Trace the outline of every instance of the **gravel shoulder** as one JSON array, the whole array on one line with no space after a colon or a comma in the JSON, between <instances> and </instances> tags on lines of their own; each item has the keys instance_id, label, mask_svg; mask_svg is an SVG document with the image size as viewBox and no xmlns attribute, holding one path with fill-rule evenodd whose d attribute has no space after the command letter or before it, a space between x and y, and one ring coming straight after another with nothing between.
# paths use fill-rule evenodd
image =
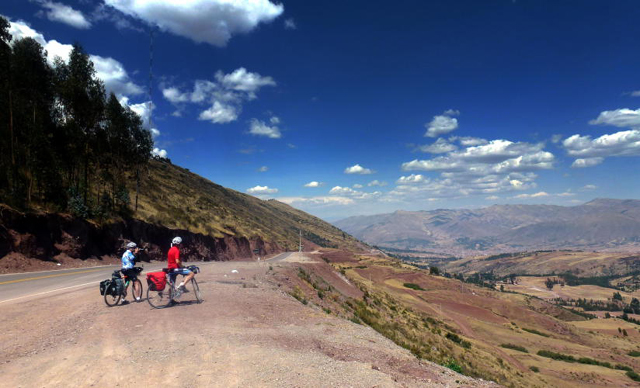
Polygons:
<instances>
[{"instance_id":1,"label":"gravel shoulder","mask_svg":"<svg viewBox=\"0 0 640 388\"><path fill-rule=\"evenodd\" d=\"M154 310L145 302L108 308L99 294L98 286L58 293L24 301L10 302L0 305L3 327L0 337L0 372L5 386L25 387L94 386L126 386L142 383L148 386L193 387L375 387L428 386L432 387L497 386L492 383L471 379L434 364L418 360L406 350L397 346L368 327L329 315L312 306L302 304L281 290L268 274L269 267L287 266L295 263L241 262L224 262L206 266L197 277L205 300L202 304L188 303L191 293L178 305L162 310Z\"/></svg>"}]
</instances>

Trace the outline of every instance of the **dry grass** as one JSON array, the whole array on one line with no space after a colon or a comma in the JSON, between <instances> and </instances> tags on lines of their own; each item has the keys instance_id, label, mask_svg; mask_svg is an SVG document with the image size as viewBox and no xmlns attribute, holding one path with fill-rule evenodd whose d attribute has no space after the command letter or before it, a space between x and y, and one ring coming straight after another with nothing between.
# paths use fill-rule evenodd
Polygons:
<instances>
[{"instance_id":1,"label":"dry grass","mask_svg":"<svg viewBox=\"0 0 640 388\"><path fill-rule=\"evenodd\" d=\"M140 187L137 217L145 221L177 229L183 229L216 237L227 235L249 237L261 237L265 240L276 243L282 248L288 250L296 250L298 243L299 229L302 229L302 235L307 247L321 246L348 249L362 249L362 244L352 237L326 222L275 200L264 200L220 186L185 169L168 163L152 160ZM134 181L131 181L130 194L132 201L135 197Z\"/></svg>"},{"instance_id":2,"label":"dry grass","mask_svg":"<svg viewBox=\"0 0 640 388\"><path fill-rule=\"evenodd\" d=\"M493 380L507 386L522 387L575 387L587 385L595 387L630 386L635 383L622 371L601 366L565 362L542 357L536 354L540 349L579 357L586 357L613 365L624 365L640 371L640 360L628 355L631 350L638 350L637 342L640 337L639 326L616 319L598 319L589 321L539 299L520 294L504 293L459 282L453 279L431 276L426 272L376 256L357 256L358 262L331 260L331 265L342 270L351 281L365 291L366 298L353 305L360 319L400 345L406 347L419 357L443 364L452 361L467 374ZM505 343L526 348L529 353L502 347ZM405 283L415 284L424 290L406 288ZM625 337L618 331L618 327L626 329L629 335ZM469 347L461 346L462 341L468 342ZM535 280L531 285L539 285L540 279ZM579 290L591 290L580 285Z\"/></svg>"}]
</instances>

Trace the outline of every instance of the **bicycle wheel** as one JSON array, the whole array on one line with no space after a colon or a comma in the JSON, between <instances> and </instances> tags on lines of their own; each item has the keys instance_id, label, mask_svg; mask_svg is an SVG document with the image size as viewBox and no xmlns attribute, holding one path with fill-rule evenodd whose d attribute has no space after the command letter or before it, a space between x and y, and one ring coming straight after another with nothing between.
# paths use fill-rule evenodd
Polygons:
<instances>
[{"instance_id":1,"label":"bicycle wheel","mask_svg":"<svg viewBox=\"0 0 640 388\"><path fill-rule=\"evenodd\" d=\"M199 289L199 287L195 278L193 278L192 280L191 278L192 288L197 301L197 303L201 303L203 301L201 293Z\"/></svg>"},{"instance_id":2,"label":"bicycle wheel","mask_svg":"<svg viewBox=\"0 0 640 388\"><path fill-rule=\"evenodd\" d=\"M147 300L150 305L154 308L160 309L167 307L171 304L171 294L170 290L171 288L168 283L163 291L154 291L150 286L147 290Z\"/></svg>"},{"instance_id":3,"label":"bicycle wheel","mask_svg":"<svg viewBox=\"0 0 640 388\"><path fill-rule=\"evenodd\" d=\"M116 305L120 302L121 296L120 294L114 296L108 293L105 293L104 298L104 300L107 305L107 306L112 307Z\"/></svg>"},{"instance_id":4,"label":"bicycle wheel","mask_svg":"<svg viewBox=\"0 0 640 388\"><path fill-rule=\"evenodd\" d=\"M139 302L143 301L142 300L143 290L141 281L138 279L136 279L131 282L132 284L132 295L134 299L134 301ZM138 290L136 293L136 285Z\"/></svg>"}]
</instances>

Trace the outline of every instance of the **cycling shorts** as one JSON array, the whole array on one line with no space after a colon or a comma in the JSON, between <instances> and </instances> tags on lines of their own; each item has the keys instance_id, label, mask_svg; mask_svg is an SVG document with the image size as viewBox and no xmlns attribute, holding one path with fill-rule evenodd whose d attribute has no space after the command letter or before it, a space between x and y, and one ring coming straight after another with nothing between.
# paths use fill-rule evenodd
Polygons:
<instances>
[{"instance_id":1,"label":"cycling shorts","mask_svg":"<svg viewBox=\"0 0 640 388\"><path fill-rule=\"evenodd\" d=\"M188 275L192 273L192 271L187 268L176 268L172 270L172 274Z\"/></svg>"},{"instance_id":2,"label":"cycling shorts","mask_svg":"<svg viewBox=\"0 0 640 388\"><path fill-rule=\"evenodd\" d=\"M135 269L131 268L129 269L121 269L122 274L128 278L129 280L133 280L137 279L138 273Z\"/></svg>"}]
</instances>

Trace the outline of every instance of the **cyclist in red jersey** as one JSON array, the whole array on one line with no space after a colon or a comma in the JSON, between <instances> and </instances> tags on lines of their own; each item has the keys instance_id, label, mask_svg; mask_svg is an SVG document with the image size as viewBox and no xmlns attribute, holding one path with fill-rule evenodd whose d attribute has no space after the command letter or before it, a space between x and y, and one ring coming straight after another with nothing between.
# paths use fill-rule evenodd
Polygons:
<instances>
[{"instance_id":1,"label":"cyclist in red jersey","mask_svg":"<svg viewBox=\"0 0 640 388\"><path fill-rule=\"evenodd\" d=\"M195 273L187 268L183 267L182 262L180 258L180 252L179 248L182 243L182 239L179 237L175 237L172 241L170 249L168 253L168 266L171 274L181 274L186 276L179 285L177 288L183 292L188 292L185 286L185 283L188 283L191 279L195 277Z\"/></svg>"}]
</instances>

